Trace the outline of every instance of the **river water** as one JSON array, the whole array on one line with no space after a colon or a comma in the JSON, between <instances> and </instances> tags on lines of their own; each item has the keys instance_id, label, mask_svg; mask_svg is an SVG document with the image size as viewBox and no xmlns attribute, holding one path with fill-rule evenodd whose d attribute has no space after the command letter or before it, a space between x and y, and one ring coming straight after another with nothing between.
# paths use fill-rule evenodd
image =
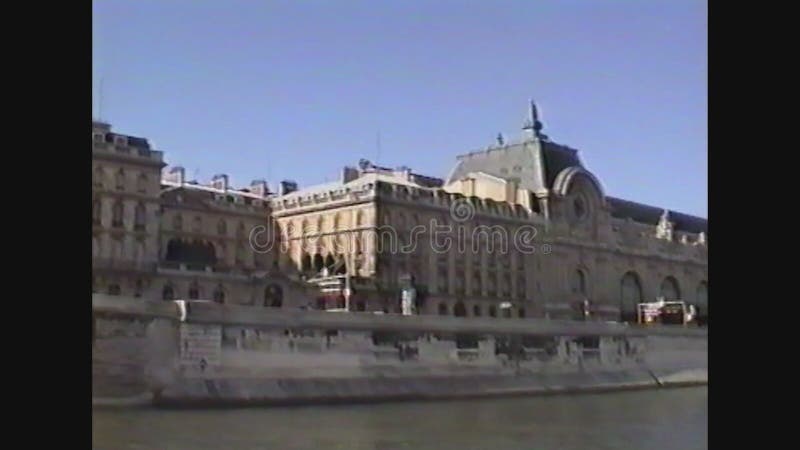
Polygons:
<instances>
[{"instance_id":1,"label":"river water","mask_svg":"<svg viewBox=\"0 0 800 450\"><path fill-rule=\"evenodd\" d=\"M172 450L316 449L369 450L419 449L424 450L586 450L599 449L662 450L707 449L708 387L687 388L592 394L434 402L392 403L368 405L262 408L218 410L164 410L146 409L93 411L93 450L135 449Z\"/></svg>"}]
</instances>

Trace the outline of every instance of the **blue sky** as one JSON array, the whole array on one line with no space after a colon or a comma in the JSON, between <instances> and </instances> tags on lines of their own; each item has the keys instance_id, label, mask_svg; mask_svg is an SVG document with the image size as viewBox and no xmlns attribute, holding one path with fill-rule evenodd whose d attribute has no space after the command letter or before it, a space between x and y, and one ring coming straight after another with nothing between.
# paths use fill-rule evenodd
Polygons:
<instances>
[{"instance_id":1,"label":"blue sky","mask_svg":"<svg viewBox=\"0 0 800 450\"><path fill-rule=\"evenodd\" d=\"M457 155L493 144L497 132L516 139L526 112L528 97L537 100L547 134L555 141L579 149L585 165L599 177L607 194L707 217L707 3L701 0L595 1L476 0L286 1L95 0L93 8L93 116L98 116L100 79L102 83L102 117L120 132L149 138L172 165L185 165L188 174L203 182L216 173L228 173L236 186L264 177L274 186L280 179L294 179L304 186L335 180L343 166L365 158L390 166L407 165L417 172L445 178Z\"/></svg>"}]
</instances>

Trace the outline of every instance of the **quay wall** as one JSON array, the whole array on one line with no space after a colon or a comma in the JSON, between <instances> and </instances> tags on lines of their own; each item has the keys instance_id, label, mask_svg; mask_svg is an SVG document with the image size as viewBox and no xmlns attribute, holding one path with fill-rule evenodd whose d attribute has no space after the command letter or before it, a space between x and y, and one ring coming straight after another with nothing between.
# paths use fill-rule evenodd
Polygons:
<instances>
[{"instance_id":1,"label":"quay wall","mask_svg":"<svg viewBox=\"0 0 800 450\"><path fill-rule=\"evenodd\" d=\"M436 399L663 387L707 383L707 330L678 327L637 328L620 324L546 321L531 319L473 319L425 316L375 316L305 311L291 311L209 304L191 304L184 313L173 303L146 304L140 300L93 297L95 331L93 343L93 397L96 405L144 402L167 406L208 405L295 404L325 402L363 402L411 399Z\"/></svg>"}]
</instances>

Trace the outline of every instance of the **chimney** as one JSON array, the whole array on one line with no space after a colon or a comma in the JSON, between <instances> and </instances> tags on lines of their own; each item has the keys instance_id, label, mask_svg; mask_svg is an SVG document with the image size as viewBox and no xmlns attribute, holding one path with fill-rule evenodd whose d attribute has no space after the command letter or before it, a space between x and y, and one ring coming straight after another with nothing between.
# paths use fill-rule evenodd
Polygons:
<instances>
[{"instance_id":1,"label":"chimney","mask_svg":"<svg viewBox=\"0 0 800 450\"><path fill-rule=\"evenodd\" d=\"M95 132L106 133L111 131L111 125L102 121L94 120L92 122L92 131Z\"/></svg>"},{"instance_id":2,"label":"chimney","mask_svg":"<svg viewBox=\"0 0 800 450\"><path fill-rule=\"evenodd\" d=\"M269 193L268 185L265 180L261 179L256 179L251 182L250 187L251 192L262 197L266 197Z\"/></svg>"},{"instance_id":3,"label":"chimney","mask_svg":"<svg viewBox=\"0 0 800 450\"><path fill-rule=\"evenodd\" d=\"M341 181L343 184L357 179L360 177L358 169L351 167L347 166L343 168L342 173Z\"/></svg>"},{"instance_id":4,"label":"chimney","mask_svg":"<svg viewBox=\"0 0 800 450\"><path fill-rule=\"evenodd\" d=\"M284 180L280 182L280 186L279 195L286 195L292 192L297 191L298 187L296 182L291 180Z\"/></svg>"},{"instance_id":5,"label":"chimney","mask_svg":"<svg viewBox=\"0 0 800 450\"><path fill-rule=\"evenodd\" d=\"M175 166L170 169L164 177L165 180L171 182L178 183L182 185L185 183L185 169L180 166Z\"/></svg>"},{"instance_id":6,"label":"chimney","mask_svg":"<svg viewBox=\"0 0 800 450\"><path fill-rule=\"evenodd\" d=\"M212 178L211 187L222 190L227 191L229 187L228 180L229 182L228 175L224 174L217 174Z\"/></svg>"}]
</instances>

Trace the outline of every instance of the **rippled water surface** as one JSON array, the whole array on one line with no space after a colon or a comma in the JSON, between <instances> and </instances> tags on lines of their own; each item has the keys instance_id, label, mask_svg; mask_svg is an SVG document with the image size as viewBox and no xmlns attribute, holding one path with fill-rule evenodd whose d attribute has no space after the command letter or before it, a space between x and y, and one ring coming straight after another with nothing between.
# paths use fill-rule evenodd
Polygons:
<instances>
[{"instance_id":1,"label":"rippled water surface","mask_svg":"<svg viewBox=\"0 0 800 450\"><path fill-rule=\"evenodd\" d=\"M93 410L93 448L97 450L131 449L186 450L229 449L307 449L384 450L399 449L466 450L470 449L491 450L551 449L556 450L623 449L640 450L690 450L707 448L708 391L706 387L582 395L471 400L467 401L396 403L370 405L263 408L220 410Z\"/></svg>"}]
</instances>

